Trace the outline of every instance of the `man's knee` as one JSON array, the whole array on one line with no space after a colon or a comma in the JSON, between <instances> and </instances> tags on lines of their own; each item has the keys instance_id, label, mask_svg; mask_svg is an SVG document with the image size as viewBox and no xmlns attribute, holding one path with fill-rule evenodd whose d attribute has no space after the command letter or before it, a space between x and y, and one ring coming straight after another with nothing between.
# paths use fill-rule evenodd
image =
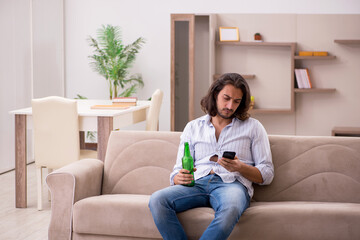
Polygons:
<instances>
[{"instance_id":1,"label":"man's knee","mask_svg":"<svg viewBox=\"0 0 360 240\"><path fill-rule=\"evenodd\" d=\"M150 196L149 203L148 205L151 211L158 208L160 204L161 205L163 201L162 193L161 195L160 191L157 191L155 192Z\"/></svg>"}]
</instances>

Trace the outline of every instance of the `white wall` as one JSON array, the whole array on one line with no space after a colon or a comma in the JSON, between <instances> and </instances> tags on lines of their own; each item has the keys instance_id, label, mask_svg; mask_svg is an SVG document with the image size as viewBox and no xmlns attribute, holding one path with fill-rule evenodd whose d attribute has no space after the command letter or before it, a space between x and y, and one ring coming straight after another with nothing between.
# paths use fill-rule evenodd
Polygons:
<instances>
[{"instance_id":1,"label":"white wall","mask_svg":"<svg viewBox=\"0 0 360 240\"><path fill-rule=\"evenodd\" d=\"M64 80L64 9L64 0L31 0L32 14L32 29L33 75L33 81L32 98L40 98L48 96L64 96L65 87Z\"/></svg>"},{"instance_id":2,"label":"white wall","mask_svg":"<svg viewBox=\"0 0 360 240\"><path fill-rule=\"evenodd\" d=\"M0 0L0 29L1 33L0 42L0 123L0 173L14 168L15 146L14 119L14 115L10 115L9 111L31 106L31 97L41 97L49 95L64 95L63 68L63 50L62 27L63 19L62 4L63 0ZM32 140L32 130L27 131L28 153L28 162L33 161ZM31 61L32 52L31 47L33 44L34 62ZM32 83L32 74L35 77ZM31 68L33 63L34 69Z\"/></svg>"},{"instance_id":3,"label":"white wall","mask_svg":"<svg viewBox=\"0 0 360 240\"><path fill-rule=\"evenodd\" d=\"M28 0L0 0L0 30L1 34L0 41L0 127L0 173L14 167L15 136L14 131L14 117L7 112L19 108L27 107L31 99L31 91L28 91L31 87L30 48L30 25L29 21L30 15L29 7L30 5Z\"/></svg>"},{"instance_id":4,"label":"white wall","mask_svg":"<svg viewBox=\"0 0 360 240\"><path fill-rule=\"evenodd\" d=\"M146 87L139 92L138 96L144 99L149 97L156 88L161 88L164 92L164 100L160 115L160 130L170 130L170 13L177 13L360 13L360 1L354 0L347 1L335 0L326 0L316 1L308 0L302 1L274 0L270 1L264 0L253 1L237 0L218 1L212 0L185 0L179 1L157 0L150 1L144 0L131 1L115 0L65 0L66 72L66 96L75 97L77 93L92 98L104 98L108 97L106 84L104 79L90 69L88 56L92 52L86 40L89 35L94 36L97 28L104 24L118 25L122 28L124 43L130 43L140 36L145 37L147 41L140 53L132 70L135 73L142 73Z\"/></svg>"}]
</instances>

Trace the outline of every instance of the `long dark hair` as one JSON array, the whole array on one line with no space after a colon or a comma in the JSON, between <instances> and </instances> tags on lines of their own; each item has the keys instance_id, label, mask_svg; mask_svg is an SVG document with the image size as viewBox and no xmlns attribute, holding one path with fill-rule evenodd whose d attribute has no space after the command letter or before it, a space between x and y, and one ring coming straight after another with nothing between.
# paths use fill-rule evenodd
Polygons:
<instances>
[{"instance_id":1,"label":"long dark hair","mask_svg":"<svg viewBox=\"0 0 360 240\"><path fill-rule=\"evenodd\" d=\"M203 111L211 116L216 116L218 114L216 100L219 93L226 85L230 84L237 88L241 89L243 94L242 100L241 100L240 104L234 113L233 116L241 120L246 120L251 116L248 112L249 109L251 96L249 87L247 83L243 77L239 74L235 73L226 73L221 76L215 81L214 81L209 90L206 96L202 98L201 103L201 107Z\"/></svg>"}]
</instances>

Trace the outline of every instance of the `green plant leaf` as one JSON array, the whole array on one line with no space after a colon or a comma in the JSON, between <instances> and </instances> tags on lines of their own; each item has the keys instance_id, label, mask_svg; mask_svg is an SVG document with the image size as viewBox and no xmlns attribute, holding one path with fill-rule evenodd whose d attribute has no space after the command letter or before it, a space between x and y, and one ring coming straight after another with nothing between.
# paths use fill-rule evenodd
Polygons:
<instances>
[{"instance_id":1,"label":"green plant leaf","mask_svg":"<svg viewBox=\"0 0 360 240\"><path fill-rule=\"evenodd\" d=\"M86 99L88 98L79 94L76 95L77 97L73 99Z\"/></svg>"}]
</instances>

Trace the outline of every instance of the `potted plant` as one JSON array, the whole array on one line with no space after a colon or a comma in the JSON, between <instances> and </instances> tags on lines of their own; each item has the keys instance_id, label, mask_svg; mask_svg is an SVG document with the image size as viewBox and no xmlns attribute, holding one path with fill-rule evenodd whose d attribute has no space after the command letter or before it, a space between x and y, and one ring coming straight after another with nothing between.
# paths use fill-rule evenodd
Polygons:
<instances>
[{"instance_id":1,"label":"potted plant","mask_svg":"<svg viewBox=\"0 0 360 240\"><path fill-rule=\"evenodd\" d=\"M261 41L262 39L261 34L259 33L255 33L254 36L254 40L257 41Z\"/></svg>"},{"instance_id":2,"label":"potted plant","mask_svg":"<svg viewBox=\"0 0 360 240\"><path fill-rule=\"evenodd\" d=\"M94 54L88 57L93 60L90 64L93 70L105 77L109 87L109 98L111 99L117 97L128 97L135 93L139 87L143 87L144 83L140 74L128 76L128 70L132 65L137 54L145 41L142 37L140 37L132 43L125 46L122 41L120 29L118 26L106 25L107 26L102 25L102 27L98 29L97 36L97 40L90 36L89 41L90 46L94 48Z\"/></svg>"}]
</instances>

